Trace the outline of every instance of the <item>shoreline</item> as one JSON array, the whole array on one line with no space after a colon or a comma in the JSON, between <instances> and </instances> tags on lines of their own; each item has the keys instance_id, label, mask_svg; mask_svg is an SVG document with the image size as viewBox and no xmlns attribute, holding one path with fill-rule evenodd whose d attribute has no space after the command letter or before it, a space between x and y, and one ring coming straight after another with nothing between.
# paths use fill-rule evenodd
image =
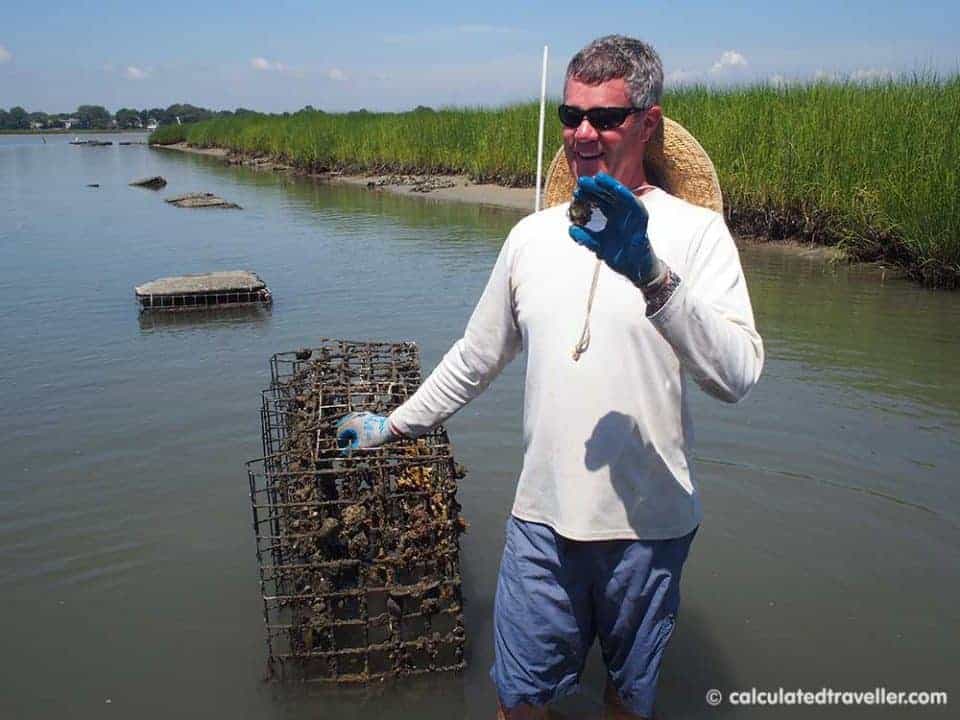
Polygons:
<instances>
[{"instance_id":1,"label":"shoreline","mask_svg":"<svg viewBox=\"0 0 960 720\"><path fill-rule=\"evenodd\" d=\"M221 159L228 164L268 171L288 173L324 181L341 183L410 196L414 194L438 200L476 204L512 210L533 212L535 188L517 188L491 184L479 184L462 175L443 175L353 174L337 171L317 173L309 173L265 157L247 157L219 147L201 148L192 146L185 142L166 145L149 145L155 149L163 149ZM739 247L758 247L827 263L848 263L868 272L875 272L878 278L908 278L906 271L889 263L856 261L839 247L809 243L797 238L776 240L748 233L743 234L730 230Z\"/></svg>"},{"instance_id":2,"label":"shoreline","mask_svg":"<svg viewBox=\"0 0 960 720\"><path fill-rule=\"evenodd\" d=\"M290 173L320 180L347 184L406 195L417 194L439 200L477 204L516 210L534 211L535 188L517 188L485 183L475 183L463 175L401 174L392 173L380 174L353 174L336 171L317 173L308 173L267 158L246 158L224 148L197 148L182 142L170 145L150 145L151 148L171 150L221 159L228 163L261 170Z\"/></svg>"}]
</instances>

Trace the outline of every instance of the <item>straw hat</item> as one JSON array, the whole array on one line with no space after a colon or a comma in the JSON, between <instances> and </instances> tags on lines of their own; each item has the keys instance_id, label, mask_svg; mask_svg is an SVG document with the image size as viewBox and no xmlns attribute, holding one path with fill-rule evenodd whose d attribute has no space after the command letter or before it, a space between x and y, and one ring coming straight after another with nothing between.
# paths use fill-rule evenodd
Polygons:
<instances>
[{"instance_id":1,"label":"straw hat","mask_svg":"<svg viewBox=\"0 0 960 720\"><path fill-rule=\"evenodd\" d=\"M646 146L644 163L648 181L670 193L689 202L723 213L722 193L714 167L707 153L693 136L678 123L664 116L662 122ZM544 208L570 201L575 184L565 157L562 145L555 155L547 172L544 193Z\"/></svg>"}]
</instances>

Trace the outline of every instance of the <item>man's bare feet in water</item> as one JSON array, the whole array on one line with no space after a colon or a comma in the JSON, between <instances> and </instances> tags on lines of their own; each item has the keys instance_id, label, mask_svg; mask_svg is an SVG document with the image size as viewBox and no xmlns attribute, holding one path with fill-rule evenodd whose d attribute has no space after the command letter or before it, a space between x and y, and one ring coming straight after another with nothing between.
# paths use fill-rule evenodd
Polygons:
<instances>
[{"instance_id":1,"label":"man's bare feet in water","mask_svg":"<svg viewBox=\"0 0 960 720\"><path fill-rule=\"evenodd\" d=\"M625 708L618 694L611 684L607 682L604 695L604 713L603 718L606 720L651 720L645 716L634 714Z\"/></svg>"},{"instance_id":2,"label":"man's bare feet in water","mask_svg":"<svg viewBox=\"0 0 960 720\"><path fill-rule=\"evenodd\" d=\"M567 716L549 708L522 704L509 710L505 710L498 700L497 720L569 720ZM607 683L604 694L603 720L652 720L644 716L635 714L626 709L613 686Z\"/></svg>"}]
</instances>

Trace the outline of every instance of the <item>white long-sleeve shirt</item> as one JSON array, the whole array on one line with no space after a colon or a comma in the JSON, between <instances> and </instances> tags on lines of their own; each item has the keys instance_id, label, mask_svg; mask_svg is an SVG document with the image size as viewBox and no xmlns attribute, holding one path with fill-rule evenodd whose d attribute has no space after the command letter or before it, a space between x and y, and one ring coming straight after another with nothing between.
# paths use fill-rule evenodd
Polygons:
<instances>
[{"instance_id":1,"label":"white long-sleeve shirt","mask_svg":"<svg viewBox=\"0 0 960 720\"><path fill-rule=\"evenodd\" d=\"M571 355L582 331L596 257L569 237L566 203L526 217L512 228L464 333L418 390L390 415L391 424L407 436L418 436L442 422L483 391L522 348L528 353L523 420L524 459L512 512L517 518L546 524L565 537L578 540L659 539L683 536L699 524L702 514L692 468L693 428L688 407L689 377L709 394L728 402L740 401L759 379L764 357L736 247L721 215L655 189L641 198L649 214L648 234L654 251L682 280L662 309L647 318L642 294L630 281L602 264L590 317L590 348L575 362Z\"/></svg>"}]
</instances>

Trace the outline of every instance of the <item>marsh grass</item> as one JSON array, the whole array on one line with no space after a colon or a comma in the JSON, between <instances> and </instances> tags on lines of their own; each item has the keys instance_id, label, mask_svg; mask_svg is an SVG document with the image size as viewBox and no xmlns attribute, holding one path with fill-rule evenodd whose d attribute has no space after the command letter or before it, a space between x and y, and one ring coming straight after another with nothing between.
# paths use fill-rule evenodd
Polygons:
<instances>
[{"instance_id":1,"label":"marsh grass","mask_svg":"<svg viewBox=\"0 0 960 720\"><path fill-rule=\"evenodd\" d=\"M790 237L842 247L853 259L895 262L926 285L960 287L960 74L943 79L927 74L874 83L836 82L722 89L691 87L667 92L663 102L665 113L687 127L710 154L719 174L729 221L736 230L774 239ZM475 180L527 186L534 184L538 104L534 102L500 108L463 108L393 114L300 112L286 117L261 115L219 118L187 126L161 128L150 137L153 143L187 142L200 147L220 146L245 154L271 156L305 171L346 170L376 172L465 173ZM553 112L549 114L546 134L547 160L560 143L561 127Z\"/></svg>"},{"instance_id":2,"label":"marsh grass","mask_svg":"<svg viewBox=\"0 0 960 720\"><path fill-rule=\"evenodd\" d=\"M669 114L687 127L704 145L717 167L733 226L772 238L797 236L816 242L839 245L855 259L895 261L928 285L957 287L960 280L960 75L943 81L927 76L871 84L827 83L783 87L753 87L721 92L696 87L672 94L667 104Z\"/></svg>"}]
</instances>

